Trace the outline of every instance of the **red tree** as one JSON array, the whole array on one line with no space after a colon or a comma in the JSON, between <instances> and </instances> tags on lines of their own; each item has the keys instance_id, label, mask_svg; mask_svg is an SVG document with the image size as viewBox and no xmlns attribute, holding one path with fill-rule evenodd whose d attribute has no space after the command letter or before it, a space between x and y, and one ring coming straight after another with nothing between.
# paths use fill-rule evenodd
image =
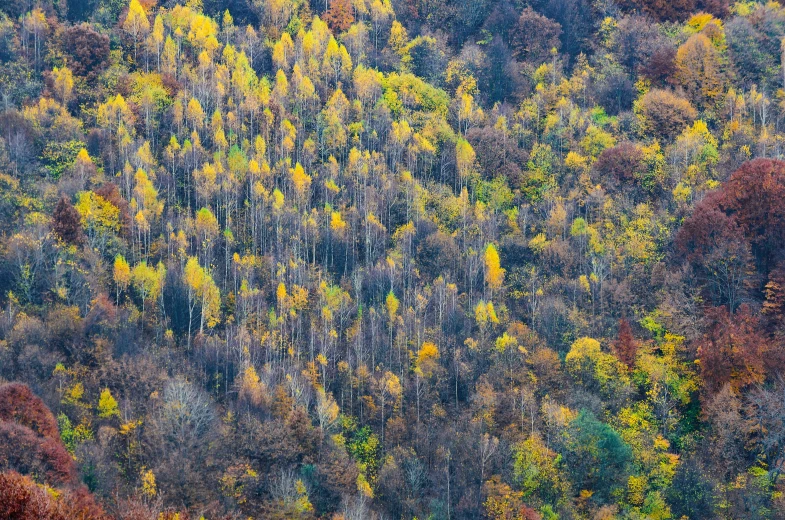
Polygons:
<instances>
[{"instance_id":1,"label":"red tree","mask_svg":"<svg viewBox=\"0 0 785 520\"><path fill-rule=\"evenodd\" d=\"M705 282L708 296L716 305L727 305L732 312L741 303L754 270L752 264L751 248L743 229L738 225L737 220L722 210L723 192L716 192L706 197L697 207L678 232L675 243L678 252L691 263L700 278Z\"/></svg>"},{"instance_id":2,"label":"red tree","mask_svg":"<svg viewBox=\"0 0 785 520\"><path fill-rule=\"evenodd\" d=\"M783 366L781 349L776 348L772 340L763 333L759 324L759 319L747 305L742 305L735 314L731 314L726 307L713 307L707 311L708 328L698 346L697 355L705 388L710 395L720 390L727 382L732 389L737 391L750 385L763 383L769 374L779 372Z\"/></svg>"},{"instance_id":3,"label":"red tree","mask_svg":"<svg viewBox=\"0 0 785 520\"><path fill-rule=\"evenodd\" d=\"M0 470L13 470L25 474L36 475L49 483L57 485L72 484L76 483L76 470L73 459L59 439L39 436L29 428L13 422L0 422Z\"/></svg>"},{"instance_id":4,"label":"red tree","mask_svg":"<svg viewBox=\"0 0 785 520\"><path fill-rule=\"evenodd\" d=\"M110 52L110 38L93 30L88 23L68 27L63 38L64 50L74 58L68 61L68 65L76 75L94 77L107 66Z\"/></svg>"},{"instance_id":5,"label":"red tree","mask_svg":"<svg viewBox=\"0 0 785 520\"><path fill-rule=\"evenodd\" d=\"M0 518L8 520L100 520L108 518L101 507L96 503L92 495L83 486L75 490L57 490L56 494L48 491L44 488L37 485L31 478L12 471L0 474Z\"/></svg>"},{"instance_id":6,"label":"red tree","mask_svg":"<svg viewBox=\"0 0 785 520\"><path fill-rule=\"evenodd\" d=\"M614 343L614 347L617 357L630 369L634 368L638 348L638 344L633 335L629 321L625 318L621 318L619 322L617 337Z\"/></svg>"},{"instance_id":7,"label":"red tree","mask_svg":"<svg viewBox=\"0 0 785 520\"><path fill-rule=\"evenodd\" d=\"M750 242L761 274L767 278L769 272L777 263L785 249L785 161L766 159L755 159L744 164L732 174L730 179L722 188L718 202L720 208L737 222Z\"/></svg>"},{"instance_id":8,"label":"red tree","mask_svg":"<svg viewBox=\"0 0 785 520\"><path fill-rule=\"evenodd\" d=\"M28 386L20 383L11 383L0 386L0 421L9 422L15 422L29 428L38 435L55 439L60 439L57 423L52 413L40 398L34 395Z\"/></svg>"}]
</instances>

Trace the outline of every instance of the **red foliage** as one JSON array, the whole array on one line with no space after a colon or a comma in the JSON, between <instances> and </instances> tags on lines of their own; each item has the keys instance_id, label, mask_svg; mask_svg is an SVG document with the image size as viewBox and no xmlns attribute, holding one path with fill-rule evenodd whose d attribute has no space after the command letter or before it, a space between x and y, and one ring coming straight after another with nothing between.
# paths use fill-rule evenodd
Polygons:
<instances>
[{"instance_id":1,"label":"red foliage","mask_svg":"<svg viewBox=\"0 0 785 520\"><path fill-rule=\"evenodd\" d=\"M39 486L31 479L16 472L10 472L0 473L0 518L7 520L101 520L107 518L101 507L97 505L93 497L85 488L81 487L74 491L66 490L59 490L56 497L45 489Z\"/></svg>"},{"instance_id":2,"label":"red foliage","mask_svg":"<svg viewBox=\"0 0 785 520\"><path fill-rule=\"evenodd\" d=\"M37 434L41 436L59 440L59 434L56 420L51 412L41 399L34 394L27 385L19 383L11 383L0 386L0 421L14 422L27 427Z\"/></svg>"},{"instance_id":3,"label":"red foliage","mask_svg":"<svg viewBox=\"0 0 785 520\"><path fill-rule=\"evenodd\" d=\"M696 206L691 216L684 222L675 239L676 250L689 261L695 263L700 263L704 257L720 244L727 242L735 242L745 240L743 231L739 226L734 218L727 215L721 208L722 192L715 192L710 194Z\"/></svg>"},{"instance_id":4,"label":"red foliage","mask_svg":"<svg viewBox=\"0 0 785 520\"><path fill-rule=\"evenodd\" d=\"M770 273L775 267L785 251L785 162L767 159L758 159L746 163L736 170L722 188L706 197L695 209L691 217L687 219L676 237L677 251L712 281L712 291L719 296L720 302L729 304L731 309L735 308L746 285L755 279L760 281L761 286L769 281ZM751 279L753 258L758 277Z\"/></svg>"},{"instance_id":5,"label":"red foliage","mask_svg":"<svg viewBox=\"0 0 785 520\"><path fill-rule=\"evenodd\" d=\"M771 159L755 159L744 164L734 172L728 182L722 188L718 201L719 207L736 221L751 244L754 255L758 261L761 274L768 277L768 272L774 267L785 249L785 162Z\"/></svg>"},{"instance_id":6,"label":"red foliage","mask_svg":"<svg viewBox=\"0 0 785 520\"><path fill-rule=\"evenodd\" d=\"M59 439L39 436L29 428L20 424L12 422L0 422L0 470L12 470L27 474L36 475L49 483L60 485L65 484L73 484L76 480L76 469L73 459Z\"/></svg>"},{"instance_id":7,"label":"red foliage","mask_svg":"<svg viewBox=\"0 0 785 520\"><path fill-rule=\"evenodd\" d=\"M65 519L64 515L60 512L54 499L46 490L37 486L30 478L15 472L0 473L0 518L11 520Z\"/></svg>"},{"instance_id":8,"label":"red foliage","mask_svg":"<svg viewBox=\"0 0 785 520\"><path fill-rule=\"evenodd\" d=\"M708 325L707 330L699 344L697 353L702 377L707 391L711 394L717 393L725 384L730 384L731 388L736 391L753 384L759 384L766 380L767 374L778 373L783 367L782 353L761 330L758 318L747 305L742 305L735 314L731 314L726 307L714 307L707 312Z\"/></svg>"},{"instance_id":9,"label":"red foliage","mask_svg":"<svg viewBox=\"0 0 785 520\"><path fill-rule=\"evenodd\" d=\"M630 369L634 368L638 348L638 344L633 335L631 326L627 319L622 318L619 322L617 337L614 343L614 347L617 357Z\"/></svg>"}]
</instances>

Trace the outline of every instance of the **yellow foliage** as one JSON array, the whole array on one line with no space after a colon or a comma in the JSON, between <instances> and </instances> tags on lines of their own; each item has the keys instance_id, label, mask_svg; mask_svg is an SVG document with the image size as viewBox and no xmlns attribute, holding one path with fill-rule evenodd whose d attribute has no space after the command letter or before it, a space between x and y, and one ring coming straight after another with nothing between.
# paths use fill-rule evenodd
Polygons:
<instances>
[{"instance_id":1,"label":"yellow foliage","mask_svg":"<svg viewBox=\"0 0 785 520\"><path fill-rule=\"evenodd\" d=\"M157 493L157 488L155 476L152 470L145 471L143 467L141 474L142 492L146 497L150 498L154 497Z\"/></svg>"},{"instance_id":2,"label":"yellow foliage","mask_svg":"<svg viewBox=\"0 0 785 520\"><path fill-rule=\"evenodd\" d=\"M98 408L99 417L104 418L109 418L114 416L119 417L120 415L117 401L116 401L107 387L101 392L97 410Z\"/></svg>"},{"instance_id":3,"label":"yellow foliage","mask_svg":"<svg viewBox=\"0 0 785 520\"><path fill-rule=\"evenodd\" d=\"M485 250L484 256L485 270L485 279L486 283L491 290L496 290L501 288L504 280L505 273L505 269L501 268L500 263L500 259L497 250L493 244L488 244Z\"/></svg>"},{"instance_id":4,"label":"yellow foliage","mask_svg":"<svg viewBox=\"0 0 785 520\"><path fill-rule=\"evenodd\" d=\"M387 295L385 303L388 315L391 322L393 321L397 313L399 306L399 300L391 290Z\"/></svg>"}]
</instances>

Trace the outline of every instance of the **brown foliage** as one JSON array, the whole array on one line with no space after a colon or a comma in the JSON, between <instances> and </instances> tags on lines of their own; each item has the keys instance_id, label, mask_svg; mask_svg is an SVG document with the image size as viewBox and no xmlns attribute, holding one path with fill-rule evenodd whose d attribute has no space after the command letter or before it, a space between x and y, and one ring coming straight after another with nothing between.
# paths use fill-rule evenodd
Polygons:
<instances>
[{"instance_id":1,"label":"brown foliage","mask_svg":"<svg viewBox=\"0 0 785 520\"><path fill-rule=\"evenodd\" d=\"M762 275L768 276L769 271L774 267L785 249L785 162L771 159L755 159L744 164L732 174L731 178L723 187L718 202L721 209L734 218L751 244Z\"/></svg>"},{"instance_id":2,"label":"brown foliage","mask_svg":"<svg viewBox=\"0 0 785 520\"><path fill-rule=\"evenodd\" d=\"M538 63L548 60L552 48L559 48L562 29L560 24L536 12L530 7L526 7L521 14L516 24L511 31L510 38L514 56L518 59Z\"/></svg>"},{"instance_id":3,"label":"brown foliage","mask_svg":"<svg viewBox=\"0 0 785 520\"><path fill-rule=\"evenodd\" d=\"M742 305L735 314L731 314L726 307L711 308L707 313L708 327L698 347L698 356L701 374L707 391L711 394L719 391L727 382L735 392L750 385L763 383L769 374L778 372L782 368L783 362L781 350L761 331L758 318L747 305Z\"/></svg>"},{"instance_id":4,"label":"brown foliage","mask_svg":"<svg viewBox=\"0 0 785 520\"><path fill-rule=\"evenodd\" d=\"M110 51L109 42L109 37L93 30L89 24L84 23L67 28L65 32L63 43L64 49L73 59L68 61L68 65L75 74L83 76L94 76L106 67Z\"/></svg>"},{"instance_id":5,"label":"brown foliage","mask_svg":"<svg viewBox=\"0 0 785 520\"><path fill-rule=\"evenodd\" d=\"M353 7L350 0L332 0L330 3L330 7L324 15L324 20L330 27L333 32L337 34L345 31L354 23L355 17L354 19Z\"/></svg>"},{"instance_id":6,"label":"brown foliage","mask_svg":"<svg viewBox=\"0 0 785 520\"><path fill-rule=\"evenodd\" d=\"M636 145L630 142L624 142L612 148L605 149L600 155L594 165L595 169L603 176L612 176L618 181L622 183L627 183L635 181L636 177L644 169L643 155L642 150Z\"/></svg>"},{"instance_id":7,"label":"brown foliage","mask_svg":"<svg viewBox=\"0 0 785 520\"><path fill-rule=\"evenodd\" d=\"M48 408L39 397L35 396L28 386L20 383L11 383L0 386L0 421L9 422L15 422L29 428L38 435L54 439L60 439L56 420Z\"/></svg>"},{"instance_id":8,"label":"brown foliage","mask_svg":"<svg viewBox=\"0 0 785 520\"><path fill-rule=\"evenodd\" d=\"M648 16L659 21L675 21L682 20L691 14L696 8L696 0L621 0L616 4L623 9L632 12L637 12Z\"/></svg>"},{"instance_id":9,"label":"brown foliage","mask_svg":"<svg viewBox=\"0 0 785 520\"><path fill-rule=\"evenodd\" d=\"M54 210L52 226L54 232L59 238L68 243L78 245L82 243L83 239L81 220L78 212L64 196L58 202Z\"/></svg>"},{"instance_id":10,"label":"brown foliage","mask_svg":"<svg viewBox=\"0 0 785 520\"><path fill-rule=\"evenodd\" d=\"M697 112L687 100L668 91L657 89L652 89L641 98L639 107L646 129L652 134L669 140L672 139L697 117Z\"/></svg>"},{"instance_id":11,"label":"brown foliage","mask_svg":"<svg viewBox=\"0 0 785 520\"><path fill-rule=\"evenodd\" d=\"M754 256L759 283L773 283L771 297L776 299L776 280L770 279L770 273L777 266L785 247L785 162L767 159L757 159L746 163L733 173L722 189L709 195L698 205L679 231L676 240L677 250L712 282L723 303L728 303L732 310L738 302L745 284L749 283L752 260Z\"/></svg>"},{"instance_id":12,"label":"brown foliage","mask_svg":"<svg viewBox=\"0 0 785 520\"><path fill-rule=\"evenodd\" d=\"M675 72L675 65L676 49L668 45L662 45L654 50L643 63L640 68L641 74L650 80L654 86L663 87L672 83Z\"/></svg>"},{"instance_id":13,"label":"brown foliage","mask_svg":"<svg viewBox=\"0 0 785 520\"><path fill-rule=\"evenodd\" d=\"M496 177L500 175L506 177L512 186L516 186L521 183L523 175L520 165L525 164L528 158L526 153L518 147L516 142L508 137L502 130L489 125L488 126L471 128L467 133L466 137L474 150L482 172L489 178Z\"/></svg>"},{"instance_id":14,"label":"brown foliage","mask_svg":"<svg viewBox=\"0 0 785 520\"><path fill-rule=\"evenodd\" d=\"M735 310L745 292L751 270L752 258L750 252L750 246L743 231L734 218L727 215L720 207L721 193L712 193L698 205L690 218L686 220L676 237L675 243L678 252L690 262L706 284L714 303L728 305L731 310Z\"/></svg>"}]
</instances>

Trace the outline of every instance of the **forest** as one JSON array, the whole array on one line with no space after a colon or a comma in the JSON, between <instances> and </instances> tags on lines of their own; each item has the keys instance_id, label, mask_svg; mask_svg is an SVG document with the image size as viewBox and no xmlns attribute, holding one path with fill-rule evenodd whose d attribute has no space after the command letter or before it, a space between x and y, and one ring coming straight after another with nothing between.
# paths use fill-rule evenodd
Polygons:
<instances>
[{"instance_id":1,"label":"forest","mask_svg":"<svg viewBox=\"0 0 785 520\"><path fill-rule=\"evenodd\" d=\"M775 1L667 0L4 0L0 2L0 518L11 520L644 520L785 519L785 7Z\"/></svg>"}]
</instances>

